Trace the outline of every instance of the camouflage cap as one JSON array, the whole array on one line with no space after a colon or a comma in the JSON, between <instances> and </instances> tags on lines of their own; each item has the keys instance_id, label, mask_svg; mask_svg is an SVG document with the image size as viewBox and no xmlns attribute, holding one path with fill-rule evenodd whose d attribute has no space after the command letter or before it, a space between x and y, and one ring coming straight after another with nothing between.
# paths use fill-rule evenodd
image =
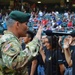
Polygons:
<instances>
[{"instance_id":1,"label":"camouflage cap","mask_svg":"<svg viewBox=\"0 0 75 75\"><path fill-rule=\"evenodd\" d=\"M9 17L14 20L19 21L21 23L28 22L30 17L30 14L28 13L24 13L20 11L15 10L13 11L9 14Z\"/></svg>"}]
</instances>

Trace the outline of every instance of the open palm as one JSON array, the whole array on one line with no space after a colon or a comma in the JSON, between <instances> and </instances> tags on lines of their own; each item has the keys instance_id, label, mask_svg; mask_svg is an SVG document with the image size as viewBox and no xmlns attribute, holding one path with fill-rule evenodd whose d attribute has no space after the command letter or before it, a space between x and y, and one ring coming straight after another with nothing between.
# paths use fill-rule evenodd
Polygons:
<instances>
[{"instance_id":1,"label":"open palm","mask_svg":"<svg viewBox=\"0 0 75 75\"><path fill-rule=\"evenodd\" d=\"M63 48L68 48L72 41L72 37L70 36L69 36L65 37L65 39L63 41Z\"/></svg>"}]
</instances>

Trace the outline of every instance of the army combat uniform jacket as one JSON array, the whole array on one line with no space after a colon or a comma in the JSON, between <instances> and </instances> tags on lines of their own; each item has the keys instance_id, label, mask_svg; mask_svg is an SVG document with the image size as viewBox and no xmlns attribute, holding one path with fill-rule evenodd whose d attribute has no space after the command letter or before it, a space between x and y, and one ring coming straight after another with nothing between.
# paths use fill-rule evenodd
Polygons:
<instances>
[{"instance_id":1,"label":"army combat uniform jacket","mask_svg":"<svg viewBox=\"0 0 75 75\"><path fill-rule=\"evenodd\" d=\"M28 62L32 60L31 59L37 55L38 53L38 52L40 45L40 41L36 38L33 39L32 42L31 42L26 45L26 49L24 50L22 50L22 48L18 39L12 32L6 31L2 37L0 39L0 47L1 51L0 62L0 73L2 73L2 75L26 75L21 73L24 73L20 71L23 69L24 71L23 66L25 68ZM16 73L19 72L20 72L20 74Z\"/></svg>"}]
</instances>

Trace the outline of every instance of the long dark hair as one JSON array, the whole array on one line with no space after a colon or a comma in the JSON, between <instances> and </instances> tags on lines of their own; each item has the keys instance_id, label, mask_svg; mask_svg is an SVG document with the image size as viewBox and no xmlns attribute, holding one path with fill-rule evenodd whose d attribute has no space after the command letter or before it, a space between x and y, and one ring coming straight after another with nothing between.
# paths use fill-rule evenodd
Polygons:
<instances>
[{"instance_id":1,"label":"long dark hair","mask_svg":"<svg viewBox=\"0 0 75 75\"><path fill-rule=\"evenodd\" d=\"M52 49L56 49L58 45L58 37L54 36L47 36L48 41L52 47Z\"/></svg>"}]
</instances>

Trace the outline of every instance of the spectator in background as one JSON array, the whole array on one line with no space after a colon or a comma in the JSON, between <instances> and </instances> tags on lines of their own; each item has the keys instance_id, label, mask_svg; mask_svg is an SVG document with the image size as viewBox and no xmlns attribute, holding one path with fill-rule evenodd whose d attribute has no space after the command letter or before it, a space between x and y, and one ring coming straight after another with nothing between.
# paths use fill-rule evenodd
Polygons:
<instances>
[{"instance_id":1,"label":"spectator in background","mask_svg":"<svg viewBox=\"0 0 75 75\"><path fill-rule=\"evenodd\" d=\"M28 68L28 75L37 75L37 58L35 57L33 61L29 63ZM24 50L25 44L27 44L31 41L32 41L34 37L34 33L31 31L27 31L26 36L27 37L23 37L24 43L23 45L22 43L22 47Z\"/></svg>"},{"instance_id":2,"label":"spectator in background","mask_svg":"<svg viewBox=\"0 0 75 75\"><path fill-rule=\"evenodd\" d=\"M0 13L0 24L3 20L2 19L2 13Z\"/></svg>"},{"instance_id":3,"label":"spectator in background","mask_svg":"<svg viewBox=\"0 0 75 75\"><path fill-rule=\"evenodd\" d=\"M68 64L71 69L70 74L68 75L75 75L75 35L73 36L69 36L62 38L61 37L60 43L62 40L63 43L61 45L65 55L66 60ZM71 34L74 34L75 32L74 30Z\"/></svg>"},{"instance_id":4,"label":"spectator in background","mask_svg":"<svg viewBox=\"0 0 75 75\"><path fill-rule=\"evenodd\" d=\"M62 22L60 18L59 17L56 23L58 26L62 24Z\"/></svg>"},{"instance_id":5,"label":"spectator in background","mask_svg":"<svg viewBox=\"0 0 75 75\"><path fill-rule=\"evenodd\" d=\"M42 19L43 16L43 12L40 10L38 14Z\"/></svg>"},{"instance_id":6,"label":"spectator in background","mask_svg":"<svg viewBox=\"0 0 75 75\"><path fill-rule=\"evenodd\" d=\"M73 26L73 24L71 20L69 20L67 26L68 28L72 28Z\"/></svg>"},{"instance_id":7,"label":"spectator in background","mask_svg":"<svg viewBox=\"0 0 75 75\"><path fill-rule=\"evenodd\" d=\"M45 65L42 58L41 54L39 52L38 59L38 75L45 75ZM48 36L44 35L43 35L41 40L43 48L43 49L47 48L45 46L45 38Z\"/></svg>"},{"instance_id":8,"label":"spectator in background","mask_svg":"<svg viewBox=\"0 0 75 75\"><path fill-rule=\"evenodd\" d=\"M65 36L60 36L59 39L59 44L61 48L61 51L60 49L62 57L64 65L65 65L65 68L64 75L72 75L72 67L69 66L66 60L66 59L65 55L66 57L65 52L63 48L63 44L62 43L65 37ZM70 51L73 52L73 48L75 47L71 46L70 47ZM66 38L67 38L68 37L66 37ZM65 44L65 46L66 46L66 45ZM71 54L72 54L72 53L71 52Z\"/></svg>"},{"instance_id":9,"label":"spectator in background","mask_svg":"<svg viewBox=\"0 0 75 75\"><path fill-rule=\"evenodd\" d=\"M40 50L40 53L42 55L42 58L45 64L45 73L46 75L64 75L64 71L65 71L65 66L64 66L63 62L61 62L61 60L63 61L61 57L61 55L60 52L58 52L59 50L58 51L56 50L56 44L58 43L55 41L55 38L51 37L51 36L49 36L45 39L45 46L46 46L45 50ZM55 44L54 42L56 42ZM58 52L58 53L57 53Z\"/></svg>"}]
</instances>

